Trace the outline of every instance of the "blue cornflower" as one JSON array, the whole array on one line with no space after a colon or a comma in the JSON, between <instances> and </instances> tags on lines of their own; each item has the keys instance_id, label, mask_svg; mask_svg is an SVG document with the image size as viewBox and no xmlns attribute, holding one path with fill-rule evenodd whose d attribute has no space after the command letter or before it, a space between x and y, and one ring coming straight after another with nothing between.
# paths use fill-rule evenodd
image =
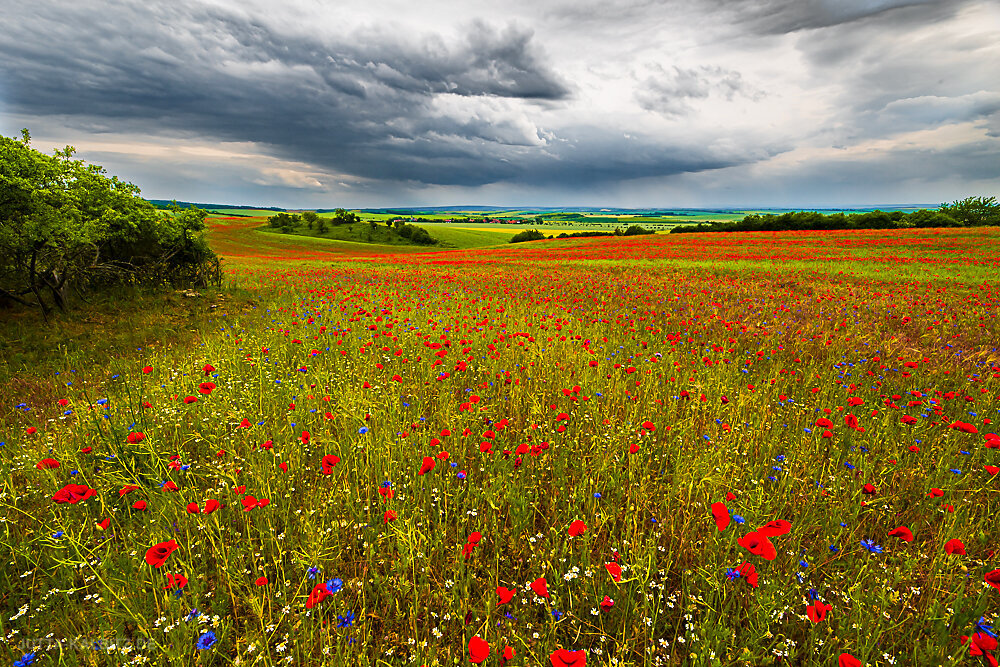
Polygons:
<instances>
[{"instance_id":1,"label":"blue cornflower","mask_svg":"<svg viewBox=\"0 0 1000 667\"><path fill-rule=\"evenodd\" d=\"M355 619L355 615L353 611L349 610L342 616L338 615L338 621L337 628L348 628L352 626Z\"/></svg>"},{"instance_id":2,"label":"blue cornflower","mask_svg":"<svg viewBox=\"0 0 1000 667\"><path fill-rule=\"evenodd\" d=\"M331 594L339 592L343 587L343 581L339 578L335 578L331 580L326 582L326 588Z\"/></svg>"},{"instance_id":3,"label":"blue cornflower","mask_svg":"<svg viewBox=\"0 0 1000 667\"><path fill-rule=\"evenodd\" d=\"M466 473L463 471L459 471L461 472L457 473L457 479L462 480L466 479Z\"/></svg>"},{"instance_id":4,"label":"blue cornflower","mask_svg":"<svg viewBox=\"0 0 1000 667\"><path fill-rule=\"evenodd\" d=\"M23 655L21 659L14 662L13 665L15 667L27 667L33 663L36 655L34 651Z\"/></svg>"},{"instance_id":5,"label":"blue cornflower","mask_svg":"<svg viewBox=\"0 0 1000 667\"><path fill-rule=\"evenodd\" d=\"M362 435L363 435L367 434L369 430L367 426L363 426L359 428L358 433Z\"/></svg>"},{"instance_id":6,"label":"blue cornflower","mask_svg":"<svg viewBox=\"0 0 1000 667\"><path fill-rule=\"evenodd\" d=\"M51 536L55 539L59 539L64 535L64 531L59 530Z\"/></svg>"},{"instance_id":7,"label":"blue cornflower","mask_svg":"<svg viewBox=\"0 0 1000 667\"><path fill-rule=\"evenodd\" d=\"M208 630L198 638L196 645L196 649L202 650L211 648L216 643L217 639L214 631Z\"/></svg>"},{"instance_id":8,"label":"blue cornflower","mask_svg":"<svg viewBox=\"0 0 1000 667\"><path fill-rule=\"evenodd\" d=\"M804 560L800 560L799 562L799 566L804 569L809 567L809 563L808 562Z\"/></svg>"},{"instance_id":9,"label":"blue cornflower","mask_svg":"<svg viewBox=\"0 0 1000 667\"><path fill-rule=\"evenodd\" d=\"M991 637L996 638L997 636L993 630L991 624L987 623L985 617L981 617L976 623L976 627L979 632L989 635Z\"/></svg>"},{"instance_id":10,"label":"blue cornflower","mask_svg":"<svg viewBox=\"0 0 1000 667\"><path fill-rule=\"evenodd\" d=\"M602 494L599 492L595 492L592 496L596 499L600 499L602 498Z\"/></svg>"},{"instance_id":11,"label":"blue cornflower","mask_svg":"<svg viewBox=\"0 0 1000 667\"><path fill-rule=\"evenodd\" d=\"M316 575L318 574L319 570L317 567L310 567L308 570L308 577L310 580L315 579Z\"/></svg>"},{"instance_id":12,"label":"blue cornflower","mask_svg":"<svg viewBox=\"0 0 1000 667\"><path fill-rule=\"evenodd\" d=\"M193 608L188 614L185 618L185 620L189 621L194 619L200 616L201 612L197 608Z\"/></svg>"},{"instance_id":13,"label":"blue cornflower","mask_svg":"<svg viewBox=\"0 0 1000 667\"><path fill-rule=\"evenodd\" d=\"M874 540L866 539L861 540L861 545L871 553L883 553L883 548L879 545L874 542Z\"/></svg>"},{"instance_id":14,"label":"blue cornflower","mask_svg":"<svg viewBox=\"0 0 1000 667\"><path fill-rule=\"evenodd\" d=\"M735 523L739 524L743 524L745 523L745 519L741 515L733 514L731 518Z\"/></svg>"},{"instance_id":15,"label":"blue cornflower","mask_svg":"<svg viewBox=\"0 0 1000 667\"><path fill-rule=\"evenodd\" d=\"M738 570L731 568L726 568L725 575L729 581L733 581L737 579L741 576Z\"/></svg>"},{"instance_id":16,"label":"blue cornflower","mask_svg":"<svg viewBox=\"0 0 1000 667\"><path fill-rule=\"evenodd\" d=\"M834 553L836 553L840 550L838 546L833 544L829 545L829 550Z\"/></svg>"},{"instance_id":17,"label":"blue cornflower","mask_svg":"<svg viewBox=\"0 0 1000 667\"><path fill-rule=\"evenodd\" d=\"M850 470L854 470L855 468L856 467L849 462L845 461L843 465L848 469Z\"/></svg>"},{"instance_id":18,"label":"blue cornflower","mask_svg":"<svg viewBox=\"0 0 1000 667\"><path fill-rule=\"evenodd\" d=\"M556 610L552 610L552 614L555 620L559 621L563 614L560 611Z\"/></svg>"},{"instance_id":19,"label":"blue cornflower","mask_svg":"<svg viewBox=\"0 0 1000 667\"><path fill-rule=\"evenodd\" d=\"M389 488L392 486L392 482L388 480L385 480L380 484L381 488Z\"/></svg>"}]
</instances>

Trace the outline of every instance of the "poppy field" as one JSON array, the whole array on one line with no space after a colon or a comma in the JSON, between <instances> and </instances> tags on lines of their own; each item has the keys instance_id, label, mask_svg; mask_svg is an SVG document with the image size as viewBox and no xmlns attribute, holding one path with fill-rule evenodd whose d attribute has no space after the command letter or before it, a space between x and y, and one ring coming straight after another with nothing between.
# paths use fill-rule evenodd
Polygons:
<instances>
[{"instance_id":1,"label":"poppy field","mask_svg":"<svg viewBox=\"0 0 1000 667\"><path fill-rule=\"evenodd\" d=\"M1000 609L1000 369L996 230L975 229L574 239L442 252L350 247L277 237L255 242L245 223L228 221L209 236L235 283L253 292L255 306L220 316L185 343L93 359L89 366L25 368L46 391L6 396L0 424L0 628L4 663L21 665L830 665L995 665L999 654L993 622Z\"/></svg>"}]
</instances>

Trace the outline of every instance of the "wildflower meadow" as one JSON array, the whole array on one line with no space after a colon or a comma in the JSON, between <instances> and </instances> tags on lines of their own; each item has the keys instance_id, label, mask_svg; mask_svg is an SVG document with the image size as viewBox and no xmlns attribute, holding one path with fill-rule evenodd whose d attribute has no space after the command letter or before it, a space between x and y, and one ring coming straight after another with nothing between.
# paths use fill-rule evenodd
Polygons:
<instances>
[{"instance_id":1,"label":"wildflower meadow","mask_svg":"<svg viewBox=\"0 0 1000 667\"><path fill-rule=\"evenodd\" d=\"M662 235L554 240L491 248L443 251L339 246L252 232L259 219L219 223L208 235L232 286L250 295L241 308L218 308L203 324L149 346L84 358L59 355L17 371L4 387L0 427L0 651L6 664L25 665L829 665L997 665L996 615L1000 612L1000 426L1000 303L996 229ZM142 315L118 322L120 328L143 328Z\"/></svg>"}]
</instances>

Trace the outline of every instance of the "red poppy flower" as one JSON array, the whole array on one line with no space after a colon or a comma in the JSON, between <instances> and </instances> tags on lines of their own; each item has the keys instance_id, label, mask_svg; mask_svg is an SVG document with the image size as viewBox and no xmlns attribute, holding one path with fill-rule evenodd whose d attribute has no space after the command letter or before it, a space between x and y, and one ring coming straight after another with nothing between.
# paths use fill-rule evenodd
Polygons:
<instances>
[{"instance_id":1,"label":"red poppy flower","mask_svg":"<svg viewBox=\"0 0 1000 667\"><path fill-rule=\"evenodd\" d=\"M989 465L985 465L984 467L987 472L992 476L994 476L1000 473L1000 467Z\"/></svg>"},{"instance_id":2,"label":"red poppy flower","mask_svg":"<svg viewBox=\"0 0 1000 667\"><path fill-rule=\"evenodd\" d=\"M198 504L194 502L190 502L186 507L187 513L192 514L199 514L201 510Z\"/></svg>"},{"instance_id":3,"label":"red poppy flower","mask_svg":"<svg viewBox=\"0 0 1000 667\"><path fill-rule=\"evenodd\" d=\"M602 612L606 612L611 610L615 604L613 600L608 596L606 594L600 604L600 608Z\"/></svg>"},{"instance_id":4,"label":"red poppy flower","mask_svg":"<svg viewBox=\"0 0 1000 667\"><path fill-rule=\"evenodd\" d=\"M629 448L629 452L630 454L634 454L638 452L640 450L640 446L638 444L632 443Z\"/></svg>"},{"instance_id":5,"label":"red poppy flower","mask_svg":"<svg viewBox=\"0 0 1000 667\"><path fill-rule=\"evenodd\" d=\"M552 667L583 667L586 663L586 655L583 650L575 651L570 651L561 647L550 655L550 660Z\"/></svg>"},{"instance_id":6,"label":"red poppy flower","mask_svg":"<svg viewBox=\"0 0 1000 667\"><path fill-rule=\"evenodd\" d=\"M586 532L587 528L586 524L581 520L575 520L569 525L568 533L570 537L577 537L581 535Z\"/></svg>"},{"instance_id":7,"label":"red poppy flower","mask_svg":"<svg viewBox=\"0 0 1000 667\"><path fill-rule=\"evenodd\" d=\"M278 464L280 465L278 466L283 472L287 472L288 470L288 466L287 462L283 462Z\"/></svg>"},{"instance_id":8,"label":"red poppy flower","mask_svg":"<svg viewBox=\"0 0 1000 667\"><path fill-rule=\"evenodd\" d=\"M68 484L54 494L53 499L57 504L65 504L63 503L75 504L83 500L86 500L98 493L93 489L81 484Z\"/></svg>"},{"instance_id":9,"label":"red poppy flower","mask_svg":"<svg viewBox=\"0 0 1000 667\"><path fill-rule=\"evenodd\" d=\"M838 658L838 667L863 667L863 663L859 659L848 653L841 653Z\"/></svg>"},{"instance_id":10,"label":"red poppy flower","mask_svg":"<svg viewBox=\"0 0 1000 667\"><path fill-rule=\"evenodd\" d=\"M197 402L197 398L193 396L188 396L183 399L184 404L191 404Z\"/></svg>"},{"instance_id":11,"label":"red poppy flower","mask_svg":"<svg viewBox=\"0 0 1000 667\"><path fill-rule=\"evenodd\" d=\"M750 532L744 537L737 540L738 544L754 554L760 556L766 560L774 560L776 557L776 549L767 537L757 532Z\"/></svg>"},{"instance_id":12,"label":"red poppy flower","mask_svg":"<svg viewBox=\"0 0 1000 667\"><path fill-rule=\"evenodd\" d=\"M931 497L942 497L944 494L943 490L939 488L932 488L927 495Z\"/></svg>"},{"instance_id":13,"label":"red poppy flower","mask_svg":"<svg viewBox=\"0 0 1000 667\"><path fill-rule=\"evenodd\" d=\"M984 579L986 583L1000 591L1000 569L994 569L984 575Z\"/></svg>"},{"instance_id":14,"label":"red poppy flower","mask_svg":"<svg viewBox=\"0 0 1000 667\"><path fill-rule=\"evenodd\" d=\"M818 600L812 605L807 606L807 615L810 621L814 623L818 623L824 620L828 611L832 609L832 605L827 605Z\"/></svg>"},{"instance_id":15,"label":"red poppy flower","mask_svg":"<svg viewBox=\"0 0 1000 667\"><path fill-rule=\"evenodd\" d=\"M127 442L131 444L137 444L142 442L146 437L144 433L140 432L130 432L127 437Z\"/></svg>"},{"instance_id":16,"label":"red poppy flower","mask_svg":"<svg viewBox=\"0 0 1000 667\"><path fill-rule=\"evenodd\" d=\"M511 646L507 645L504 650L502 654L502 662L505 663L513 659L516 655L516 651Z\"/></svg>"},{"instance_id":17,"label":"red poppy flower","mask_svg":"<svg viewBox=\"0 0 1000 667\"><path fill-rule=\"evenodd\" d=\"M309 595L305 607L310 609L330 595L332 595L324 582L315 585Z\"/></svg>"},{"instance_id":18,"label":"red poppy flower","mask_svg":"<svg viewBox=\"0 0 1000 667\"><path fill-rule=\"evenodd\" d=\"M984 656L992 667L997 667L997 660L991 653L997 649L998 643L996 638L984 633L975 633L971 637L965 636L961 637L962 645L969 643L969 655L976 657Z\"/></svg>"},{"instance_id":19,"label":"red poppy flower","mask_svg":"<svg viewBox=\"0 0 1000 667\"><path fill-rule=\"evenodd\" d=\"M824 417L821 417L815 422L815 426L821 428L831 428L833 425L832 421Z\"/></svg>"},{"instance_id":20,"label":"red poppy flower","mask_svg":"<svg viewBox=\"0 0 1000 667\"><path fill-rule=\"evenodd\" d=\"M481 664L488 658L490 651L490 646L486 641L477 635L470 639L468 645L469 656L470 662L477 664Z\"/></svg>"},{"instance_id":21,"label":"red poppy flower","mask_svg":"<svg viewBox=\"0 0 1000 667\"><path fill-rule=\"evenodd\" d=\"M244 418L240 424L237 428L250 428L252 425L248 418Z\"/></svg>"},{"instance_id":22,"label":"red poppy flower","mask_svg":"<svg viewBox=\"0 0 1000 667\"><path fill-rule=\"evenodd\" d=\"M132 508L141 511L145 511L147 508L147 502L143 500L140 500L135 502L132 506Z\"/></svg>"},{"instance_id":23,"label":"red poppy flower","mask_svg":"<svg viewBox=\"0 0 1000 667\"><path fill-rule=\"evenodd\" d=\"M88 446L80 449L80 453L86 454L91 452L92 450L92 446Z\"/></svg>"},{"instance_id":24,"label":"red poppy flower","mask_svg":"<svg viewBox=\"0 0 1000 667\"><path fill-rule=\"evenodd\" d=\"M270 503L269 499L257 499L251 495L246 495L241 501L245 513L259 507L265 507Z\"/></svg>"},{"instance_id":25,"label":"red poppy flower","mask_svg":"<svg viewBox=\"0 0 1000 667\"><path fill-rule=\"evenodd\" d=\"M37 431L36 427L30 426L31 427L27 427L26 432L28 435L32 435L36 433L37 433Z\"/></svg>"},{"instance_id":26,"label":"red poppy flower","mask_svg":"<svg viewBox=\"0 0 1000 667\"><path fill-rule=\"evenodd\" d=\"M398 515L395 511L391 510L387 510L384 514L384 524L387 524L388 522L396 520Z\"/></svg>"},{"instance_id":27,"label":"red poppy flower","mask_svg":"<svg viewBox=\"0 0 1000 667\"><path fill-rule=\"evenodd\" d=\"M96 524L96 527L101 530L107 530L110 524L110 518L105 518L104 520Z\"/></svg>"},{"instance_id":28,"label":"red poppy flower","mask_svg":"<svg viewBox=\"0 0 1000 667\"><path fill-rule=\"evenodd\" d=\"M273 442L272 440L268 440L260 444L259 448L262 450L272 450L273 448Z\"/></svg>"},{"instance_id":29,"label":"red poppy flower","mask_svg":"<svg viewBox=\"0 0 1000 667\"><path fill-rule=\"evenodd\" d=\"M267 585L269 582L267 577L266 576L262 576L255 580L255 585L259 587Z\"/></svg>"},{"instance_id":30,"label":"red poppy flower","mask_svg":"<svg viewBox=\"0 0 1000 667\"><path fill-rule=\"evenodd\" d=\"M753 588L759 587L758 573L756 571L755 566L747 562L745 562L735 569Z\"/></svg>"},{"instance_id":31,"label":"red poppy flower","mask_svg":"<svg viewBox=\"0 0 1000 667\"><path fill-rule=\"evenodd\" d=\"M145 555L145 559L148 564L157 568L161 567L171 553L180 547L172 538L170 541L157 544L149 548Z\"/></svg>"},{"instance_id":32,"label":"red poppy flower","mask_svg":"<svg viewBox=\"0 0 1000 667\"><path fill-rule=\"evenodd\" d=\"M913 534L911 530L904 526L899 526L888 533L889 537L890 536L896 537L906 542L911 542L914 538Z\"/></svg>"},{"instance_id":33,"label":"red poppy flower","mask_svg":"<svg viewBox=\"0 0 1000 667\"><path fill-rule=\"evenodd\" d=\"M728 509L724 503L720 502L712 503L711 511L717 527L720 532L725 530L730 524L731 518Z\"/></svg>"},{"instance_id":34,"label":"red poppy flower","mask_svg":"<svg viewBox=\"0 0 1000 667\"><path fill-rule=\"evenodd\" d=\"M162 487L164 491L175 492L179 490L179 487L172 481L167 480Z\"/></svg>"},{"instance_id":35,"label":"red poppy flower","mask_svg":"<svg viewBox=\"0 0 1000 667\"><path fill-rule=\"evenodd\" d=\"M771 537L784 535L789 533L791 529L791 523L784 520L773 520L758 528L757 532L766 537Z\"/></svg>"},{"instance_id":36,"label":"red poppy flower","mask_svg":"<svg viewBox=\"0 0 1000 667\"><path fill-rule=\"evenodd\" d=\"M215 383L209 382L200 383L198 389L201 394L206 395L210 395L216 387Z\"/></svg>"},{"instance_id":37,"label":"red poppy flower","mask_svg":"<svg viewBox=\"0 0 1000 667\"><path fill-rule=\"evenodd\" d=\"M971 434L978 434L979 432L977 428L973 424L957 421L951 424L950 423L950 428L966 433Z\"/></svg>"},{"instance_id":38,"label":"red poppy flower","mask_svg":"<svg viewBox=\"0 0 1000 667\"><path fill-rule=\"evenodd\" d=\"M51 458L45 458L36 463L36 468L42 470L48 469L52 469L60 467L60 463L56 460Z\"/></svg>"},{"instance_id":39,"label":"red poppy flower","mask_svg":"<svg viewBox=\"0 0 1000 667\"><path fill-rule=\"evenodd\" d=\"M168 582L167 586L163 587L163 590L169 590L174 588L181 589L187 586L188 580L185 576L178 574L172 574L174 573L168 575Z\"/></svg>"},{"instance_id":40,"label":"red poppy flower","mask_svg":"<svg viewBox=\"0 0 1000 667\"><path fill-rule=\"evenodd\" d=\"M967 555L964 543L958 539L952 539L945 543L944 549L945 553L950 555L952 554Z\"/></svg>"},{"instance_id":41,"label":"red poppy flower","mask_svg":"<svg viewBox=\"0 0 1000 667\"><path fill-rule=\"evenodd\" d=\"M513 598L517 590L509 589L501 586L496 588L496 592L499 599L498 604L506 604L510 602Z\"/></svg>"},{"instance_id":42,"label":"red poppy flower","mask_svg":"<svg viewBox=\"0 0 1000 667\"><path fill-rule=\"evenodd\" d=\"M433 470L436 466L436 462L434 458L429 456L424 456L422 464L417 474L419 475L423 475Z\"/></svg>"},{"instance_id":43,"label":"red poppy flower","mask_svg":"<svg viewBox=\"0 0 1000 667\"><path fill-rule=\"evenodd\" d=\"M616 563L612 562L613 563L607 563L605 567L615 582L621 582L622 574L622 570L620 566Z\"/></svg>"},{"instance_id":44,"label":"red poppy flower","mask_svg":"<svg viewBox=\"0 0 1000 667\"><path fill-rule=\"evenodd\" d=\"M149 374L153 370L152 366L146 366L142 369L142 373L145 374Z\"/></svg>"},{"instance_id":45,"label":"red poppy flower","mask_svg":"<svg viewBox=\"0 0 1000 667\"><path fill-rule=\"evenodd\" d=\"M324 456L321 461L322 471L323 475L331 475L334 467L342 460L338 456L331 454Z\"/></svg>"},{"instance_id":46,"label":"red poppy flower","mask_svg":"<svg viewBox=\"0 0 1000 667\"><path fill-rule=\"evenodd\" d=\"M537 596L548 599L549 595L547 588L547 583L544 577L540 577L530 584L530 587Z\"/></svg>"},{"instance_id":47,"label":"red poppy flower","mask_svg":"<svg viewBox=\"0 0 1000 667\"><path fill-rule=\"evenodd\" d=\"M862 492L867 495L873 495L876 493L876 489L871 483L867 483L862 487Z\"/></svg>"}]
</instances>

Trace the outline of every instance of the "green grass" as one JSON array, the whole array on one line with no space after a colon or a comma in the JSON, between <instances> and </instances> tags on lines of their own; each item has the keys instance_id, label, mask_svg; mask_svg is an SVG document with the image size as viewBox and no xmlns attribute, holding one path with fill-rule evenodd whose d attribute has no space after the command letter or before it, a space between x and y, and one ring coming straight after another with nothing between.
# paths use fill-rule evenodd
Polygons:
<instances>
[{"instance_id":1,"label":"green grass","mask_svg":"<svg viewBox=\"0 0 1000 667\"><path fill-rule=\"evenodd\" d=\"M563 260L557 255L503 253L505 265L491 265L489 249L462 267L356 262L350 252L365 244L268 233L213 221L210 236L245 291L108 300L82 313L89 322L12 320L4 325L0 481L0 629L2 658L8 665L37 645L37 664L126 665L138 656L161 665L319 665L469 665L468 642L477 635L491 643L490 666L507 645L518 653L511 665L546 665L557 648L587 651L587 665L836 665L843 651L869 664L958 664L969 650L961 641L981 616L995 618L1000 600L983 576L997 566L999 479L984 468L1000 462L982 436L997 419L998 303L957 264L938 265L935 280L917 281L845 251L843 275L830 276L825 263ZM792 523L787 534L773 535L774 561L752 554L736 540L778 518ZM98 491L77 504L55 504L55 492L73 482ZM146 562L147 549L172 539L179 545L160 568ZM711 513L716 501L744 519L719 532ZM820 624L805 617L812 591L833 608ZM757 567L760 587L725 573L745 562ZM337 578L338 591L307 607L315 586ZM911 543L887 535L900 524L914 530ZM977 435L946 427L955 419L977 424ZM967 555L944 553L949 539L962 539ZM539 597L528 584L544 576L550 597ZM212 514L191 513L210 499L224 505ZM195 647L210 628L217 638L210 650ZM510 603L499 604L500 586L517 591ZM875 539L884 553L868 553L860 540ZM617 583L605 567L615 561L624 569ZM169 575L184 575L186 586L172 589ZM583 534L569 535L577 519L587 525ZM830 438L816 422L830 415ZM474 532L482 537L464 556Z\"/></svg>"}]
</instances>

